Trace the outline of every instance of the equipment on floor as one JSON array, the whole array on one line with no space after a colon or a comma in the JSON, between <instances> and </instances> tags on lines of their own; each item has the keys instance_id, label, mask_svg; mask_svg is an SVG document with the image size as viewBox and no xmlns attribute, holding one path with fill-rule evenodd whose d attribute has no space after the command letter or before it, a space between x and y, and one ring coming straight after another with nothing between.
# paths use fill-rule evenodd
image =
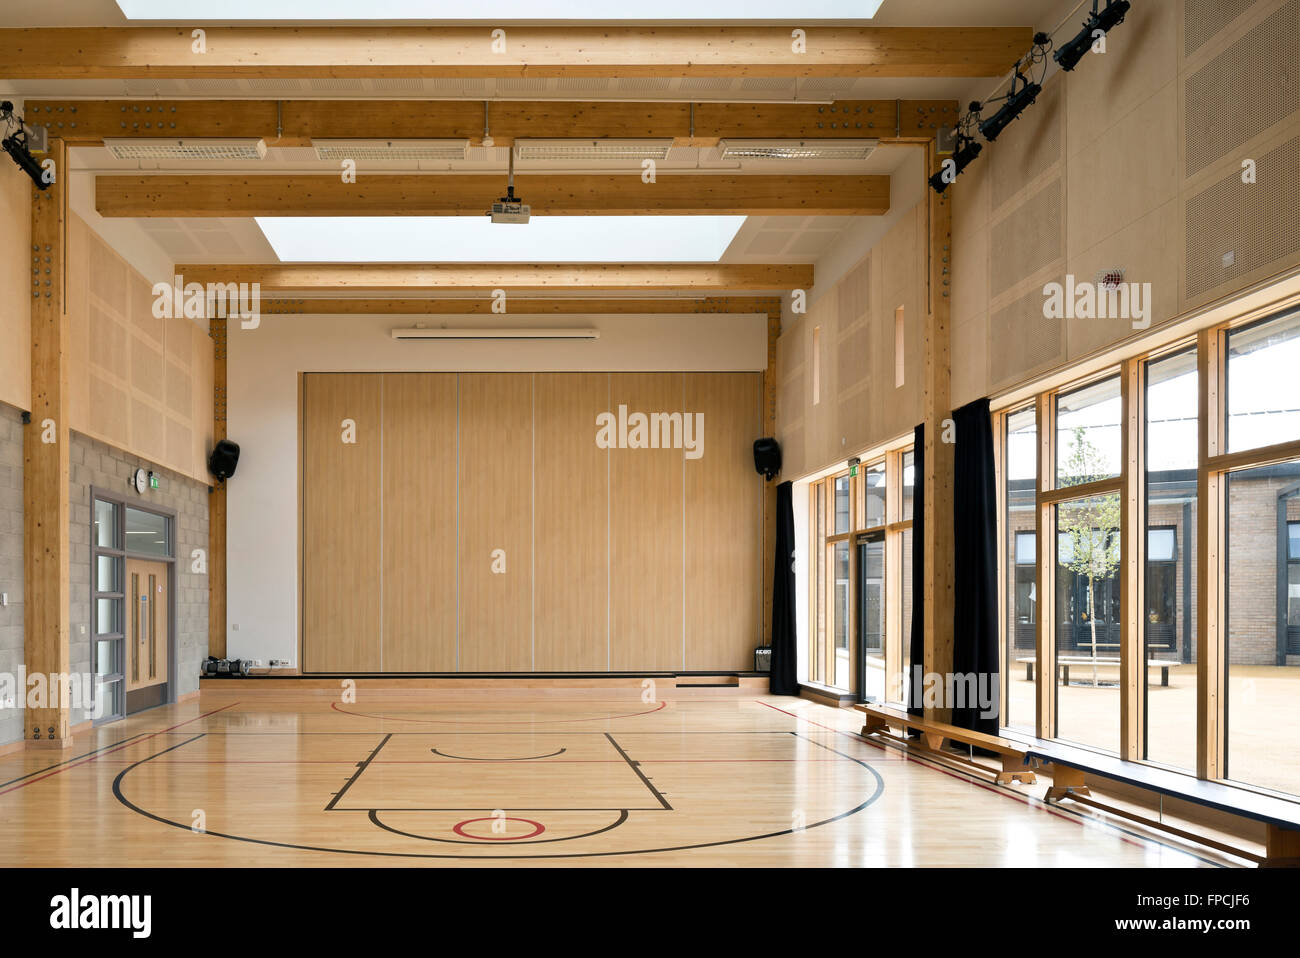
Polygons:
<instances>
[{"instance_id":1,"label":"equipment on floor","mask_svg":"<svg viewBox=\"0 0 1300 958\"><path fill-rule=\"evenodd\" d=\"M220 659L210 655L202 666L202 677L223 678L247 676L250 672L251 663L246 660L236 660Z\"/></svg>"}]
</instances>

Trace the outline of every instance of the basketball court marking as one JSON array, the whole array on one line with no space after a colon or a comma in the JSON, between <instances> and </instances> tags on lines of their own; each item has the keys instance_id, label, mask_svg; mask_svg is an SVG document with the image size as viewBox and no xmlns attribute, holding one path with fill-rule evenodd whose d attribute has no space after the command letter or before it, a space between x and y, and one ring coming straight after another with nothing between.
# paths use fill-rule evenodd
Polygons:
<instances>
[{"instance_id":1,"label":"basketball court marking","mask_svg":"<svg viewBox=\"0 0 1300 958\"><path fill-rule=\"evenodd\" d=\"M205 829L202 836L276 847L340 854L389 858L459 860L511 860L600 858L683 851L759 841L814 829L854 816L878 800L885 790L882 777L867 763L800 734L787 731L764 731L753 733L762 736L793 737L830 752L866 772L870 794L853 807L805 825L710 841L650 847L635 847L563 853L452 854L337 847ZM502 836L480 836L466 830L466 826L482 817L471 815L456 822L450 830L464 838L459 840L427 835L399 827L382 819L382 813L396 813L493 812L492 808L463 806L427 808L409 806L385 807L344 806L340 804L376 766L377 757L393 740L395 733L376 733L382 736L373 749L358 763L355 771L324 807L331 814L362 812L372 826L407 839L482 846L485 842L502 840ZM669 814L677 811L632 756L609 733L584 732L583 736L601 735L635 777L638 786L649 792L658 804L620 807L566 806L531 807L511 804L511 812L584 814L609 813L614 819L597 828L566 836L539 838L547 830L541 819L526 819L535 830L526 836L508 836L512 840L528 845L580 840L613 831L629 821L633 813ZM194 833L191 824L148 809L128 798L125 789L133 772L166 755L201 742L208 734L200 733L136 761L120 771L113 782L113 794L121 805L155 822ZM485 769L484 765L475 765L480 776ZM521 820L523 816L511 815L507 819ZM509 736L514 733L484 733Z\"/></svg>"}]
</instances>

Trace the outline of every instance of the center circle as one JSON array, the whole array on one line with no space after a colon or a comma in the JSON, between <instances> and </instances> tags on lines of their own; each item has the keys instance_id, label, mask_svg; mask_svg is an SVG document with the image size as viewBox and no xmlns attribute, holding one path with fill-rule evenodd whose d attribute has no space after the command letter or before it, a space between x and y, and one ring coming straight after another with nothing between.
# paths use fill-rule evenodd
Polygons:
<instances>
[{"instance_id":1,"label":"center circle","mask_svg":"<svg viewBox=\"0 0 1300 958\"><path fill-rule=\"evenodd\" d=\"M478 840L498 841L519 840L531 838L541 834L545 831L544 826L536 821L520 818L510 818L483 817L461 821L453 827L453 832L463 837ZM468 833L464 830L465 826L482 821L514 821L528 824L534 827L533 831L527 834L515 836L481 836Z\"/></svg>"}]
</instances>

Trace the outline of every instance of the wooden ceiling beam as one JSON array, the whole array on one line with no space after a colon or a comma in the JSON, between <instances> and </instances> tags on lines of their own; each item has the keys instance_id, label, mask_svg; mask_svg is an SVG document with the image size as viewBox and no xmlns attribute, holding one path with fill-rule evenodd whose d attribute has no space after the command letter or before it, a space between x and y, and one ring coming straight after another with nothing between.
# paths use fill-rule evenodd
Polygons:
<instances>
[{"instance_id":1,"label":"wooden ceiling beam","mask_svg":"<svg viewBox=\"0 0 1300 958\"><path fill-rule=\"evenodd\" d=\"M24 105L24 120L30 125L40 125L74 145L100 145L105 137L261 137L271 146L308 146L314 138L466 139L473 145L482 145L485 119L482 100L147 100L29 99ZM495 145L510 146L516 137L557 138L674 138L679 145L711 146L726 138L865 138L914 140L932 138L940 127L953 125L959 113L956 100L843 100L832 104L802 103L780 104L646 101L640 102L492 101L488 120Z\"/></svg>"},{"instance_id":2,"label":"wooden ceiling beam","mask_svg":"<svg viewBox=\"0 0 1300 958\"><path fill-rule=\"evenodd\" d=\"M814 272L811 264L693 264L665 263L631 264L371 264L183 264L175 267L187 284L258 283L261 297L300 292L390 292L396 290L491 292L499 288L508 291L572 290L577 291L649 290L662 291L724 290L729 291L774 291L812 287Z\"/></svg>"},{"instance_id":3,"label":"wooden ceiling beam","mask_svg":"<svg viewBox=\"0 0 1300 958\"><path fill-rule=\"evenodd\" d=\"M205 27L200 53L191 27L0 28L0 48L6 49L6 76L11 79L264 78L737 77L992 77L1003 74L1032 44L1032 27L891 27L815 26L805 30L801 49L790 26L545 26L506 24L495 38L491 27L361 26Z\"/></svg>"},{"instance_id":4,"label":"wooden ceiling beam","mask_svg":"<svg viewBox=\"0 0 1300 958\"><path fill-rule=\"evenodd\" d=\"M615 314L750 314L780 312L780 299L755 296L724 297L622 298L566 298L530 299L516 295L509 298L508 313L516 315ZM325 299L274 296L261 299L261 314L452 315L488 315L493 313L493 304L490 298L466 299L418 299L391 297L341 298Z\"/></svg>"},{"instance_id":5,"label":"wooden ceiling beam","mask_svg":"<svg viewBox=\"0 0 1300 958\"><path fill-rule=\"evenodd\" d=\"M101 175L96 178L96 210L105 217L384 216L447 216L484 214L493 201L504 193L504 174L364 174L353 182L345 183L339 175ZM661 172L652 183L644 182L640 163L632 160L626 173L578 174L522 174L515 177L516 194L539 215L573 216L612 215L713 215L818 216L883 215L889 211L890 183L889 176L847 176L687 173Z\"/></svg>"}]
</instances>

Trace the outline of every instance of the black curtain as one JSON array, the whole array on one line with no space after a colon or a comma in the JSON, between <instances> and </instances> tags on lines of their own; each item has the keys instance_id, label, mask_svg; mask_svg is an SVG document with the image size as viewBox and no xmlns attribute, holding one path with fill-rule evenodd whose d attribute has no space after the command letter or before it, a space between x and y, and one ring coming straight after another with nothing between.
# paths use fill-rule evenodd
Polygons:
<instances>
[{"instance_id":1,"label":"black curtain","mask_svg":"<svg viewBox=\"0 0 1300 958\"><path fill-rule=\"evenodd\" d=\"M954 477L954 652L953 671L959 676L975 676L974 688L990 694L986 709L978 702L968 702L953 711L953 725L997 735L1000 687L997 612L996 482L994 464L994 443L988 398L983 398L954 411L956 439Z\"/></svg>"},{"instance_id":2,"label":"black curtain","mask_svg":"<svg viewBox=\"0 0 1300 958\"><path fill-rule=\"evenodd\" d=\"M924 453L924 424L916 426L914 432L914 479L912 545L912 611L910 645L911 669L905 680L905 700L908 704L908 713L921 716L924 710L919 698L920 683L914 680L919 668L923 673L924 659L924 544L925 540Z\"/></svg>"},{"instance_id":3,"label":"black curtain","mask_svg":"<svg viewBox=\"0 0 1300 958\"><path fill-rule=\"evenodd\" d=\"M772 625L770 693L780 695L798 695L794 556L795 540L792 495L792 482L786 481L777 486L777 498L775 549L772 600Z\"/></svg>"}]
</instances>

